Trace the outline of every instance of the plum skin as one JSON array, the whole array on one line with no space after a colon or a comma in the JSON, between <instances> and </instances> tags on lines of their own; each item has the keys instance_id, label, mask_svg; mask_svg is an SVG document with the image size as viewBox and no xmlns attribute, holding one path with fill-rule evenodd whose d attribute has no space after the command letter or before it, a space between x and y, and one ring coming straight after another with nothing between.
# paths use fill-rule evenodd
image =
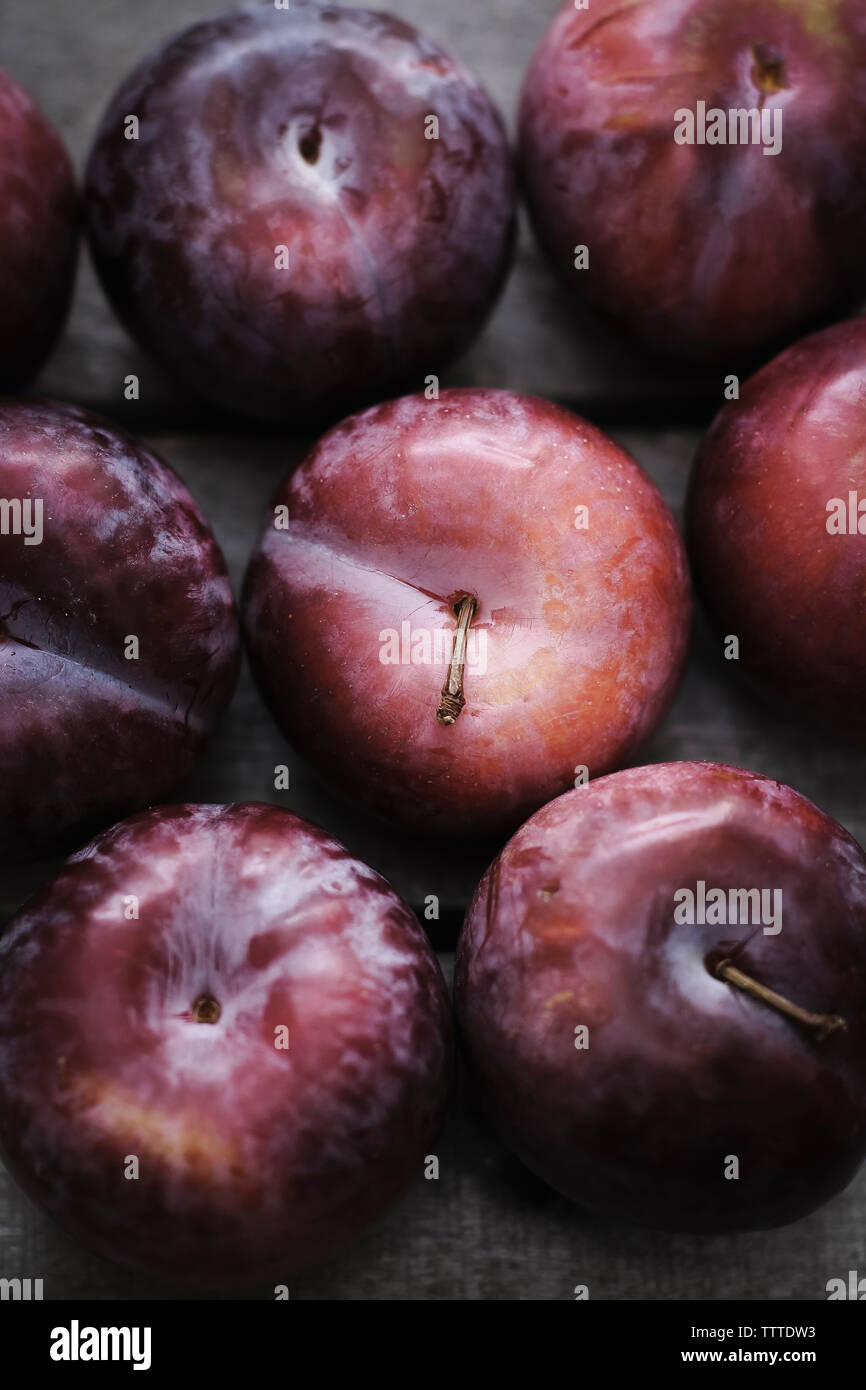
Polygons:
<instances>
[{"instance_id":1,"label":"plum skin","mask_svg":"<svg viewBox=\"0 0 866 1390\"><path fill-rule=\"evenodd\" d=\"M434 835L482 838L509 831L541 804L574 784L578 765L597 776L626 760L663 718L677 686L689 637L690 589L682 542L666 503L634 460L596 428L550 402L506 392L467 388L443 391L436 402L414 395L369 409L332 429L273 497L274 508L288 507L289 529L277 529L270 510L244 580L242 621L254 673L277 720L299 751L338 789L390 819ZM472 627L487 639L486 671L466 669L464 710L451 728L435 719L455 624L452 605L458 594L475 595L479 605ZM382 664L381 634L409 622L413 630L449 629L447 652L442 664ZM589 527L577 530L574 512L588 505Z\"/></svg>"},{"instance_id":2,"label":"plum skin","mask_svg":"<svg viewBox=\"0 0 866 1390\"><path fill-rule=\"evenodd\" d=\"M485 875L468 911L458 949L455 996L458 1024L495 1123L516 1154L554 1189L602 1217L672 1231L721 1232L774 1227L806 1215L844 1188L866 1155L866 856L847 831L790 788L751 772L712 763L675 763L628 769L559 797L523 825ZM674 922L674 892L700 880L721 889L767 887L783 890L782 930L770 936L751 925L688 925ZM809 1031L711 974L707 964L720 952L746 973L806 1009L844 1016L849 1028L817 1043ZM740 1178L726 1181L722 1169L729 1154L740 1159ZM589 1027L589 1048L575 1048L575 1027Z\"/></svg>"},{"instance_id":3,"label":"plum skin","mask_svg":"<svg viewBox=\"0 0 866 1390\"><path fill-rule=\"evenodd\" d=\"M691 475L687 505L688 544L697 585L714 625L724 633L739 636L739 665L769 691L853 743L866 747L866 533L829 534L827 504L836 498L848 505L849 491L866 498L866 319L856 318L812 335L788 349L742 385L739 399L723 406L698 450Z\"/></svg>"},{"instance_id":4,"label":"plum skin","mask_svg":"<svg viewBox=\"0 0 866 1390\"><path fill-rule=\"evenodd\" d=\"M80 201L71 164L61 137L32 99L6 72L0 70L0 309L0 392L24 389L39 370L64 326L74 283L81 219Z\"/></svg>"},{"instance_id":5,"label":"plum skin","mask_svg":"<svg viewBox=\"0 0 866 1390\"><path fill-rule=\"evenodd\" d=\"M595 0L587 12L566 5L548 30L527 72L521 103L519 148L523 179L538 236L566 283L640 337L671 352L715 360L768 353L857 300L866 286L866 192L860 172L866 161L866 17L856 0L822 8L804 0L665 0L626 6L618 0ZM759 145L696 146L674 143L674 112L684 107L694 112L698 99L713 107L782 110L782 149L767 157ZM589 246L589 270L574 270L574 247Z\"/></svg>"},{"instance_id":6,"label":"plum skin","mask_svg":"<svg viewBox=\"0 0 866 1390\"><path fill-rule=\"evenodd\" d=\"M167 1279L227 1289L287 1275L332 1255L363 1234L402 1194L435 1138L445 1105L451 1065L450 1008L438 963L413 913L381 878L318 828L278 807L249 803L230 807L187 805L151 809L114 826L77 854L16 918L0 944L0 1138L6 1162L25 1190L74 1236L103 1255ZM193 1010L203 996L220 1006L216 1023L197 1022ZM123 1177L129 1154L139 1158L138 1180ZM128 921L123 905L135 894L140 916ZM274 1043L286 1026L288 1048Z\"/></svg>"},{"instance_id":7,"label":"plum skin","mask_svg":"<svg viewBox=\"0 0 866 1390\"><path fill-rule=\"evenodd\" d=\"M162 460L103 418L68 404L8 399L0 402L0 497L43 502L42 540L32 545L11 530L0 539L0 855L5 859L70 848L98 827L170 794L191 770L234 689L240 659L237 617L223 556L201 512L177 475ZM129 636L138 637L138 659L127 659Z\"/></svg>"},{"instance_id":8,"label":"plum skin","mask_svg":"<svg viewBox=\"0 0 866 1390\"><path fill-rule=\"evenodd\" d=\"M286 11L264 6L234 11L197 24L155 51L122 85L100 123L84 179L91 250L109 298L131 332L172 377L212 404L271 421L332 419L438 371L476 336L499 294L510 261L514 214L513 171L502 120L478 81L454 56L401 20L368 11L307 5ZM140 117L139 139L125 140L123 122L129 113ZM429 114L439 117L438 139L424 136ZM277 247L288 250L288 269L275 265Z\"/></svg>"}]
</instances>

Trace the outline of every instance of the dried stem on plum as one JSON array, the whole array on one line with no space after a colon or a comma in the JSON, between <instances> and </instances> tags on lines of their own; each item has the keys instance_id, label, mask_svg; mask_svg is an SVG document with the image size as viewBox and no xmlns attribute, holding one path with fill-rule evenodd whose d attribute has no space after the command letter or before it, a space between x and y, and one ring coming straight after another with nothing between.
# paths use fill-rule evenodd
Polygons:
<instances>
[{"instance_id":1,"label":"dried stem on plum","mask_svg":"<svg viewBox=\"0 0 866 1390\"><path fill-rule=\"evenodd\" d=\"M457 623L447 677L442 689L439 707L437 711L437 720L443 725L454 725L466 703L463 691L463 683L468 635L468 630L478 606L476 598L467 595L463 597L455 607Z\"/></svg>"},{"instance_id":2,"label":"dried stem on plum","mask_svg":"<svg viewBox=\"0 0 866 1390\"><path fill-rule=\"evenodd\" d=\"M713 972L716 976L805 1026L815 1030L816 1041L822 1041L833 1032L847 1030L847 1021L839 1015L820 1014L802 1008L776 992L761 984L737 968L726 958L716 963Z\"/></svg>"}]
</instances>

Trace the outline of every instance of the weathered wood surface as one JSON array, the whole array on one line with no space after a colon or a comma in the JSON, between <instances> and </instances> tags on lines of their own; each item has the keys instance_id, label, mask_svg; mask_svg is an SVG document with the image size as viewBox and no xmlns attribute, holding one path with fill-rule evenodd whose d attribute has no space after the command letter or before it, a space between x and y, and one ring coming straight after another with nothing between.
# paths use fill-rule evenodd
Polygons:
<instances>
[{"instance_id":1,"label":"weathered wood surface","mask_svg":"<svg viewBox=\"0 0 866 1390\"><path fill-rule=\"evenodd\" d=\"M294 1298L493 1299L569 1299L576 1283L588 1283L592 1298L823 1298L827 1278L866 1267L866 1175L819 1214L786 1230L740 1238L688 1239L596 1226L544 1188L510 1158L485 1126L463 1080L440 1147L441 1181L422 1182L382 1228L349 1255L291 1281ZM560 398L610 426L679 509L697 434L677 426L707 413L706 381L628 350L587 320L576 328L524 227L514 276L482 341L447 377L454 383L505 386ZM69 330L38 385L41 392L99 407L146 439L180 471L214 526L238 583L273 484L301 457L305 442L225 426L171 391L114 322L84 262ZM448 967L458 917L488 857L487 850L457 857L378 825L334 798L288 749L264 710L245 670L237 695L207 758L185 791L198 800L273 799L273 765L289 761L292 785L283 802L320 822L381 871L416 905L433 892L443 901L443 918L430 926ZM25 82L61 127L80 165L103 103L127 69L161 37L223 5L193 0L74 0L0 0L0 63ZM670 718L642 756L644 762L701 757L748 766L793 784L866 841L866 754L853 752L763 704L737 682L699 618L687 676ZM388 0L391 9L420 23L457 48L485 79L512 125L521 73L558 0L476 0L471 6L452 0L432 8L421 0ZM118 1270L69 1243L0 1176L0 1275L44 1278L47 1298L177 1297L173 1289ZM48 866L34 864L0 876L0 915L4 920L45 876ZM141 376L141 401L123 402L122 381L129 371Z\"/></svg>"}]
</instances>

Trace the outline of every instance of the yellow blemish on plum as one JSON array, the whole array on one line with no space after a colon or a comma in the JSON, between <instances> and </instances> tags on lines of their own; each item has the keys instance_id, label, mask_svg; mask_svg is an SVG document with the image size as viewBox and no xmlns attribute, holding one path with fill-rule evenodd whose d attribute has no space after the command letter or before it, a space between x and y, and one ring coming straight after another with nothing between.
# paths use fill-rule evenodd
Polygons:
<instances>
[{"instance_id":1,"label":"yellow blemish on plum","mask_svg":"<svg viewBox=\"0 0 866 1390\"><path fill-rule=\"evenodd\" d=\"M247 194L247 176L244 167L233 155L218 149L212 160L212 176L218 191L230 201L236 201Z\"/></svg>"},{"instance_id":2,"label":"yellow blemish on plum","mask_svg":"<svg viewBox=\"0 0 866 1390\"><path fill-rule=\"evenodd\" d=\"M533 653L523 666L486 678L483 687L483 701L493 705L506 704L520 700L531 693L537 687L544 684L557 668L558 662L557 654L552 648L542 648Z\"/></svg>"},{"instance_id":3,"label":"yellow blemish on plum","mask_svg":"<svg viewBox=\"0 0 866 1390\"><path fill-rule=\"evenodd\" d=\"M544 620L551 631L556 632L565 632L571 624L571 612L568 605L563 599L553 597L545 601L543 605Z\"/></svg>"},{"instance_id":4,"label":"yellow blemish on plum","mask_svg":"<svg viewBox=\"0 0 866 1390\"><path fill-rule=\"evenodd\" d=\"M646 123L646 119L643 113L638 111L618 113L605 121L603 128L611 130L629 130L642 127Z\"/></svg>"},{"instance_id":5,"label":"yellow blemish on plum","mask_svg":"<svg viewBox=\"0 0 866 1390\"><path fill-rule=\"evenodd\" d=\"M836 43L844 41L844 37L839 21L838 0L775 0L781 9L794 10L800 14L805 32L816 37L821 37Z\"/></svg>"},{"instance_id":6,"label":"yellow blemish on plum","mask_svg":"<svg viewBox=\"0 0 866 1390\"><path fill-rule=\"evenodd\" d=\"M83 1074L75 1079L73 1089L84 1119L105 1135L122 1137L129 1151L137 1153L143 1161L156 1160L216 1182L229 1169L235 1177L242 1166L240 1153L237 1146L200 1114L176 1115L143 1103L134 1093L110 1080L90 1074Z\"/></svg>"},{"instance_id":7,"label":"yellow blemish on plum","mask_svg":"<svg viewBox=\"0 0 866 1390\"><path fill-rule=\"evenodd\" d=\"M556 993L549 997L544 1003L543 1008L546 1011L550 1010L574 998L574 990L564 990Z\"/></svg>"},{"instance_id":8,"label":"yellow blemish on plum","mask_svg":"<svg viewBox=\"0 0 866 1390\"><path fill-rule=\"evenodd\" d=\"M528 923L533 936L540 941L556 944L573 942L582 935L584 928L583 922L572 910L559 908L549 900L546 904L530 916Z\"/></svg>"}]
</instances>

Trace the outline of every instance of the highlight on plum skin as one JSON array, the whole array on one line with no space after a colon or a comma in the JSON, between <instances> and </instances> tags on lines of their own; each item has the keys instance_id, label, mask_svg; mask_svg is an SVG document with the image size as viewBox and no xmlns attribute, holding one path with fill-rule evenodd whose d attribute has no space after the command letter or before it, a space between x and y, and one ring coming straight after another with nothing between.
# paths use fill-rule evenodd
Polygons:
<instances>
[{"instance_id":1,"label":"highlight on plum skin","mask_svg":"<svg viewBox=\"0 0 866 1390\"><path fill-rule=\"evenodd\" d=\"M123 82L102 119L89 159L85 183L90 243L98 272L117 314L174 383L218 407L287 424L330 418L424 381L467 347L483 325L500 292L511 258L514 224L514 178L503 122L480 82L453 54L399 18L370 11L309 5L248 7L203 21L160 46Z\"/></svg>"},{"instance_id":2,"label":"highlight on plum skin","mask_svg":"<svg viewBox=\"0 0 866 1390\"><path fill-rule=\"evenodd\" d=\"M8 73L0 69L0 314L0 393L22 390L35 377L58 338L67 317L74 282L81 221L81 207L73 169L62 138L32 98Z\"/></svg>"},{"instance_id":3,"label":"highlight on plum skin","mask_svg":"<svg viewBox=\"0 0 866 1390\"><path fill-rule=\"evenodd\" d=\"M141 812L102 834L72 858L17 916L0 941L0 1144L6 1164L28 1194L68 1232L97 1253L159 1278L208 1287L237 1288L286 1277L347 1248L388 1212L423 1169L439 1131L452 1069L450 1006L438 963L414 914L385 882L317 827L276 806L248 803L231 806L178 805Z\"/></svg>"}]
</instances>

